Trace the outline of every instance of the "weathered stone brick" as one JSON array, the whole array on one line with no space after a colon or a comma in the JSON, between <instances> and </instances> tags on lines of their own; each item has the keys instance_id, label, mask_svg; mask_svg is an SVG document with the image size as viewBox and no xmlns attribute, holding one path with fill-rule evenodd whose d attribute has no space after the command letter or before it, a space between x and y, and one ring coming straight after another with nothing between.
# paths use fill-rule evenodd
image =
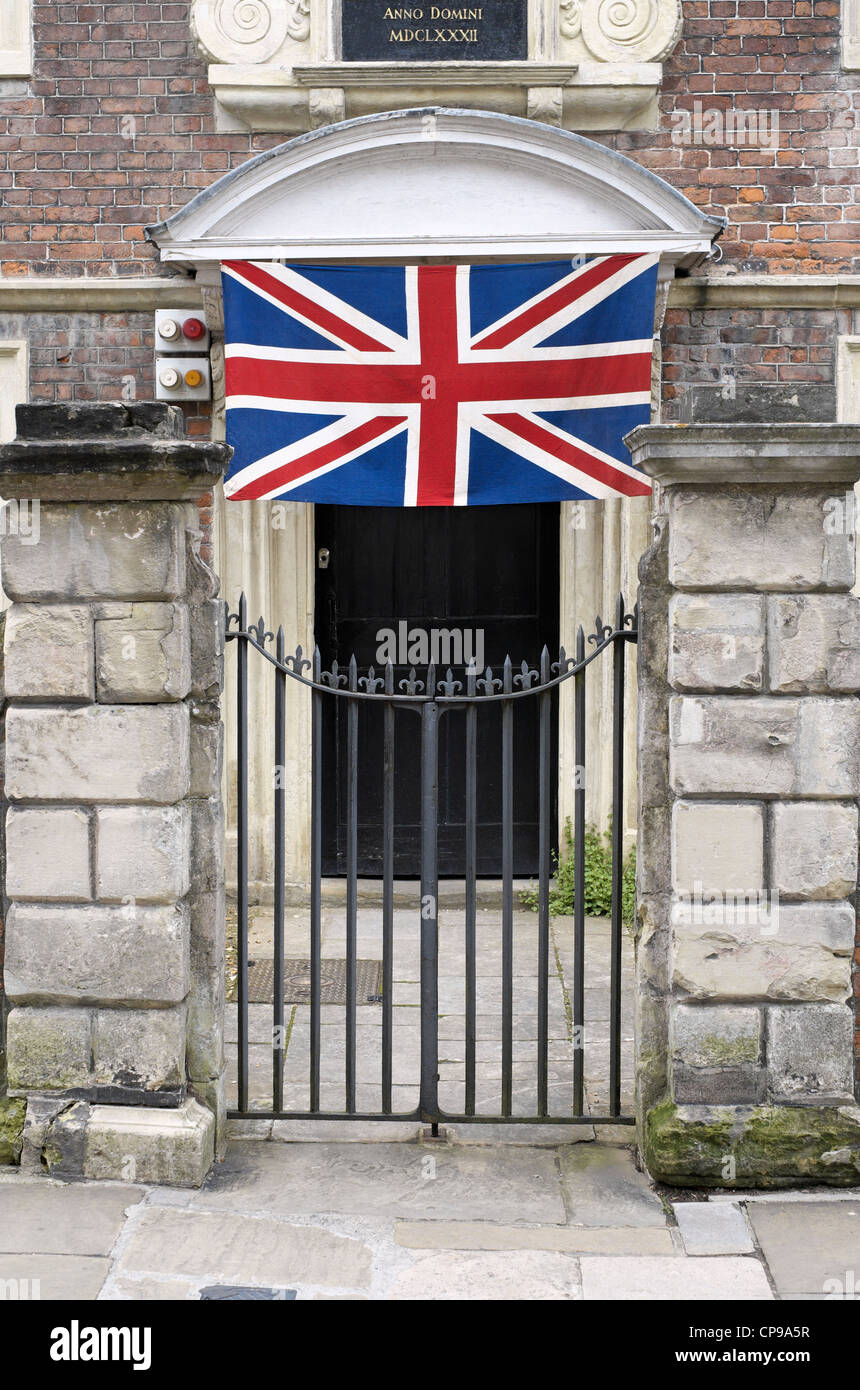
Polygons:
<instances>
[{"instance_id":1,"label":"weathered stone brick","mask_svg":"<svg viewBox=\"0 0 860 1390\"><path fill-rule=\"evenodd\" d=\"M762 804L675 801L672 815L672 868L673 886L676 892L694 893L697 884L701 891L730 891L751 892L763 887L764 818Z\"/></svg>"},{"instance_id":2,"label":"weathered stone brick","mask_svg":"<svg viewBox=\"0 0 860 1390\"><path fill-rule=\"evenodd\" d=\"M94 1079L98 1085L145 1090L172 1088L179 1089L185 1081L185 1006L179 1005L168 1009L99 1009L95 1011L93 1033Z\"/></svg>"},{"instance_id":3,"label":"weathered stone brick","mask_svg":"<svg viewBox=\"0 0 860 1390\"><path fill-rule=\"evenodd\" d=\"M814 595L798 596L779 595L768 599L769 684L772 691L795 692L860 691L860 602L851 595Z\"/></svg>"},{"instance_id":4,"label":"weathered stone brick","mask_svg":"<svg viewBox=\"0 0 860 1390\"><path fill-rule=\"evenodd\" d=\"M194 887L196 892L217 891L224 882L225 866L225 845L223 805L218 797L205 801L191 803L191 856L194 867Z\"/></svg>"},{"instance_id":5,"label":"weathered stone brick","mask_svg":"<svg viewBox=\"0 0 860 1390\"><path fill-rule=\"evenodd\" d=\"M192 892L188 898L191 936L191 968L192 988L188 1003L187 1057L189 1077L196 1084L220 1077L224 1067L225 957L225 891L223 882L212 891Z\"/></svg>"},{"instance_id":6,"label":"weathered stone brick","mask_svg":"<svg viewBox=\"0 0 860 1390\"><path fill-rule=\"evenodd\" d=\"M41 534L38 545L25 544L25 538L9 535L3 538L0 556L3 589L12 600L22 602L75 600L92 598L153 600L174 598L182 594L185 584L185 540L183 512L180 505L166 502L142 505L131 503L92 505L44 503L40 515Z\"/></svg>"},{"instance_id":7,"label":"weathered stone brick","mask_svg":"<svg viewBox=\"0 0 860 1390\"><path fill-rule=\"evenodd\" d=\"M762 1017L759 1009L729 1005L709 1006L694 1006L679 1004L672 1010L672 1054L675 1059L691 1067L715 1067L757 1064L762 1060Z\"/></svg>"},{"instance_id":8,"label":"weathered stone brick","mask_svg":"<svg viewBox=\"0 0 860 1390\"><path fill-rule=\"evenodd\" d=\"M29 1089L58 1090L87 1086L90 1080L91 1060L91 1013L85 1008L50 1008L18 1007L12 1009L7 1020L7 1048L8 1086L13 1091Z\"/></svg>"},{"instance_id":9,"label":"weathered stone brick","mask_svg":"<svg viewBox=\"0 0 860 1390\"><path fill-rule=\"evenodd\" d=\"M194 797L207 798L220 793L222 773L223 747L223 726L218 715L218 707L202 706L203 711L213 711L214 717L200 718L201 709L193 709L190 727L190 795Z\"/></svg>"},{"instance_id":10,"label":"weathered stone brick","mask_svg":"<svg viewBox=\"0 0 860 1390\"><path fill-rule=\"evenodd\" d=\"M91 613L86 607L14 604L5 616L3 681L6 697L10 699L41 699L93 700L93 650Z\"/></svg>"},{"instance_id":11,"label":"weathered stone brick","mask_svg":"<svg viewBox=\"0 0 860 1390\"><path fill-rule=\"evenodd\" d=\"M142 707L98 706L79 709L49 708L9 708L6 719L6 795L12 800L108 802L133 800L160 803L173 803L187 794L189 783L189 716L185 704Z\"/></svg>"},{"instance_id":12,"label":"weathered stone brick","mask_svg":"<svg viewBox=\"0 0 860 1390\"><path fill-rule=\"evenodd\" d=\"M56 809L8 807L6 818L6 893L10 899L61 899L67 901L85 901L91 898L89 818L85 811L71 808Z\"/></svg>"},{"instance_id":13,"label":"weathered stone brick","mask_svg":"<svg viewBox=\"0 0 860 1390\"><path fill-rule=\"evenodd\" d=\"M765 1099L767 1074L762 1062L762 1022L759 1010L728 1005L699 1007L678 1005L672 1009L671 1040L672 1066L672 1097L677 1104L755 1104Z\"/></svg>"},{"instance_id":14,"label":"weathered stone brick","mask_svg":"<svg viewBox=\"0 0 860 1390\"><path fill-rule=\"evenodd\" d=\"M674 490L670 497L670 536L669 581L678 589L755 589L761 591L801 591L814 588L849 589L854 581L854 543L851 534L830 534L825 528L825 496L795 492L753 492L749 489L727 488L725 492Z\"/></svg>"},{"instance_id":15,"label":"weathered stone brick","mask_svg":"<svg viewBox=\"0 0 860 1390\"><path fill-rule=\"evenodd\" d=\"M704 793L767 796L848 797L857 795L860 739L860 702L850 699L701 696L674 696L670 702L670 778L673 789L681 795Z\"/></svg>"},{"instance_id":16,"label":"weathered stone brick","mask_svg":"<svg viewBox=\"0 0 860 1390\"><path fill-rule=\"evenodd\" d=\"M776 1099L851 1102L853 1098L853 1011L848 1005L832 1004L772 1008L767 1010L767 1052L770 1088Z\"/></svg>"},{"instance_id":17,"label":"weathered stone brick","mask_svg":"<svg viewBox=\"0 0 860 1390\"><path fill-rule=\"evenodd\" d=\"M183 604L137 603L132 605L130 617L99 621L95 623L97 697L103 703L138 703L180 700L188 694L191 683L191 648L188 608Z\"/></svg>"},{"instance_id":18,"label":"weathered stone brick","mask_svg":"<svg viewBox=\"0 0 860 1390\"><path fill-rule=\"evenodd\" d=\"M189 833L189 815L186 805L167 806L101 807L96 811L96 894L101 899L171 902L186 895L190 884Z\"/></svg>"},{"instance_id":19,"label":"weathered stone brick","mask_svg":"<svg viewBox=\"0 0 860 1390\"><path fill-rule=\"evenodd\" d=\"M674 1063L672 1070L672 1097L677 1105L755 1105L764 1100L767 1092L767 1073L765 1067L747 1066L725 1066L717 1068L690 1068L681 1063Z\"/></svg>"},{"instance_id":20,"label":"weathered stone brick","mask_svg":"<svg viewBox=\"0 0 860 1390\"><path fill-rule=\"evenodd\" d=\"M191 634L191 656L192 688L194 695L202 699L217 699L223 687L224 671L224 634L225 606L223 601L214 599L195 606L192 611Z\"/></svg>"},{"instance_id":21,"label":"weathered stone brick","mask_svg":"<svg viewBox=\"0 0 860 1390\"><path fill-rule=\"evenodd\" d=\"M858 847L858 813L856 805L848 803L814 802L775 804L773 811L772 876L774 887L782 894L806 898L845 899L856 890Z\"/></svg>"},{"instance_id":22,"label":"weathered stone brick","mask_svg":"<svg viewBox=\"0 0 860 1390\"><path fill-rule=\"evenodd\" d=\"M670 604L669 682L677 690L734 690L754 693L762 689L765 647L765 598L752 595L676 594Z\"/></svg>"},{"instance_id":23,"label":"weathered stone brick","mask_svg":"<svg viewBox=\"0 0 860 1390\"><path fill-rule=\"evenodd\" d=\"M92 1105L86 1119L84 1144L83 1175L89 1178L107 1180L132 1179L139 1182L179 1186L200 1187L214 1160L215 1117L191 1098L174 1109L140 1106Z\"/></svg>"},{"instance_id":24,"label":"weathered stone brick","mask_svg":"<svg viewBox=\"0 0 860 1390\"><path fill-rule=\"evenodd\" d=\"M10 1000L25 1002L51 999L64 1002L164 1005L182 1002L189 988L189 932L187 910L184 906L84 906L57 907L14 904L8 913L6 931L5 989Z\"/></svg>"},{"instance_id":25,"label":"weathered stone brick","mask_svg":"<svg viewBox=\"0 0 860 1390\"><path fill-rule=\"evenodd\" d=\"M675 987L694 998L736 1000L844 1001L850 995L855 919L851 903L770 904L769 911L757 912L752 905L745 914L742 907L705 902L701 905L678 904L673 912L673 980Z\"/></svg>"}]
</instances>

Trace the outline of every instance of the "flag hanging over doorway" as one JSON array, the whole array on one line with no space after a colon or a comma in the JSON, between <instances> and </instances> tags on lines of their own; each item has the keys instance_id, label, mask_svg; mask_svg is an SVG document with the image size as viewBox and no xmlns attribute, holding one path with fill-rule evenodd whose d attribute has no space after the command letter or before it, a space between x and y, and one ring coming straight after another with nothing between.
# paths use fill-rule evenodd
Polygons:
<instances>
[{"instance_id":1,"label":"flag hanging over doorway","mask_svg":"<svg viewBox=\"0 0 860 1390\"><path fill-rule=\"evenodd\" d=\"M646 495L651 484L631 463L623 438L634 426L649 421L653 324L657 271L656 255L621 254L510 265L322 267L243 262L224 263L227 438L235 450L224 490L231 499L286 499L349 505L402 507L498 504Z\"/></svg>"}]
</instances>

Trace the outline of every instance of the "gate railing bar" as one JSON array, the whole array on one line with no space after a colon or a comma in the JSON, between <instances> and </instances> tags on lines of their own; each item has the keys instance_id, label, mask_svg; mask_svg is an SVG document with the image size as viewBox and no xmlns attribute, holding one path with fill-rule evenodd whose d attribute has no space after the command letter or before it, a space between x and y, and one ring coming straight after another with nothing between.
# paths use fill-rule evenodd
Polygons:
<instances>
[{"instance_id":1,"label":"gate railing bar","mask_svg":"<svg viewBox=\"0 0 860 1390\"><path fill-rule=\"evenodd\" d=\"M614 626L597 619L588 656L583 629L579 627L573 660L560 649L558 662L550 663L545 648L537 672L522 663L522 675L512 676L510 658L505 660L502 680L467 667L465 687L451 675L437 684L435 667L429 666L424 687L413 669L396 694L390 662L383 681L372 671L360 680L354 656L346 677L336 665L323 671L319 651L307 662L300 647L286 655L282 628L274 638L262 620L249 625L244 594L235 613L227 615L226 640L237 640L238 1098L237 1116L269 1114L278 1118L387 1118L393 1111L393 998L395 711L398 706L420 710L422 717L421 784L421 1088L418 1108L397 1118L459 1122L494 1123L492 1115L475 1115L477 991L477 705L502 702L502 1119L517 1123L633 1123L621 1113L621 1013L625 642L638 640L637 611L625 615L623 595L618 595ZM283 1111L285 1061L281 1047L273 1059L273 1109L249 1111L248 898L249 836L248 787L248 650L251 646L275 667L275 764L281 771L275 786L274 1027L283 1035L284 1016L286 675L311 689L312 719L310 951L311 955L310 1044L310 1108L306 1111ZM608 646L613 646L612 899L610 946L611 1001L608 1116L585 1114L584 1058L585 910L585 671ZM466 1083L463 1115L441 1112L438 1105L438 723L445 710L460 708L466 716ZM384 701L383 1005L382 1114L358 1112L356 1083L357 1041L358 704L367 699ZM513 701L537 694L539 723L538 1054L537 1115L512 1116L513 1032ZM321 1021L322 719L324 695L347 699L347 897L346 1112L321 1109ZM552 691L570 678L574 681L575 758L577 781L574 796L574 962L572 1000L574 1102L570 1116L549 1116L548 1103Z\"/></svg>"},{"instance_id":2,"label":"gate railing bar","mask_svg":"<svg viewBox=\"0 0 860 1390\"><path fill-rule=\"evenodd\" d=\"M283 627L279 627L276 639L276 654L279 665L275 667L274 828L274 875L273 1052L273 1109L283 1108L285 1044L284 1021L284 954L285 882L285 769L286 675L282 669L285 647Z\"/></svg>"},{"instance_id":3,"label":"gate railing bar","mask_svg":"<svg viewBox=\"0 0 860 1390\"><path fill-rule=\"evenodd\" d=\"M395 710L390 700L385 703L383 718L383 866L382 981L382 1097L383 1113L392 1114L393 1030L394 849L395 743ZM394 692L394 670L390 660L385 666L384 683L385 694L391 696Z\"/></svg>"},{"instance_id":4,"label":"gate railing bar","mask_svg":"<svg viewBox=\"0 0 860 1390\"><path fill-rule=\"evenodd\" d=\"M311 724L312 780L311 796L312 806L310 924L311 1003L310 1008L310 1106L312 1112L320 1109L321 992L321 889L322 867L322 698L319 688L321 680L321 659L319 650L315 647L312 666L313 679Z\"/></svg>"},{"instance_id":5,"label":"gate railing bar","mask_svg":"<svg viewBox=\"0 0 860 1390\"><path fill-rule=\"evenodd\" d=\"M291 678L310 688L317 688L325 694L356 702L385 700L386 696L371 690L352 691L341 688L346 679L342 674L338 678L327 671L322 671L319 684L306 677L295 667L308 665L307 661L300 661L303 649L299 646L295 655L286 655L283 667ZM564 659L559 663L553 663L553 669L559 666L559 673L539 688L550 690L560 685L594 662L604 650L620 639L636 641L636 631L627 626L619 631L598 623L598 633L592 634L588 640L597 644L579 663ZM277 664L276 656L263 645L273 635L262 631L263 619L250 628L237 628L226 632L226 641L237 640L253 648L273 665ZM539 687L524 683L523 688L504 693L501 689L501 681L495 681L498 688L473 697L477 704L504 703L534 696ZM431 700L426 691L416 693L396 693L392 700L396 706L419 706ZM456 707L468 704L468 697L458 693L453 695L437 694L432 698L439 707ZM230 623L238 620L238 613L229 616ZM420 686L420 682L410 680L409 685ZM565 657L564 649L560 648L561 658Z\"/></svg>"},{"instance_id":6,"label":"gate railing bar","mask_svg":"<svg viewBox=\"0 0 860 1390\"><path fill-rule=\"evenodd\" d=\"M477 710L475 705L477 670L472 664L466 670L466 693L472 703L468 704L465 715L466 728L465 811L466 836L465 847L465 1113L473 1116L475 1109L476 1042L477 1020L476 992L477 976L476 923L477 897L477 852L476 837L477 815Z\"/></svg>"},{"instance_id":7,"label":"gate railing bar","mask_svg":"<svg viewBox=\"0 0 860 1390\"><path fill-rule=\"evenodd\" d=\"M538 924L538 1012L537 1021L538 1047L537 1068L538 1072L537 1107L540 1116L548 1113L548 1001L549 979L549 941L550 923L549 900L551 827L550 822L551 756L550 725L552 694L545 689L539 696L539 769ZM548 649L544 645L540 660L540 681L545 685L550 676L550 661Z\"/></svg>"},{"instance_id":8,"label":"gate railing bar","mask_svg":"<svg viewBox=\"0 0 860 1390\"><path fill-rule=\"evenodd\" d=\"M435 668L431 665L427 671L426 693L432 697L421 706L421 858L420 963L421 1029L420 1090L419 1108L422 1118L431 1122L434 1132L438 1132L438 866L437 861L438 837L438 730L439 706L436 702Z\"/></svg>"},{"instance_id":9,"label":"gate railing bar","mask_svg":"<svg viewBox=\"0 0 860 1390\"><path fill-rule=\"evenodd\" d=\"M356 1108L356 1034L357 1018L356 1003L357 908L358 818L358 704L350 698L347 709L347 832L346 855L347 884L346 921L346 1033L345 1056L347 1112L352 1113ZM357 690L357 667L354 655L349 662L348 688L351 693Z\"/></svg>"},{"instance_id":10,"label":"gate railing bar","mask_svg":"<svg viewBox=\"0 0 860 1390\"><path fill-rule=\"evenodd\" d=\"M574 1114L582 1115L584 1107L584 1026L585 869L585 749L586 691L585 636L581 625L577 632L575 651L575 664L578 669L574 680L576 784L574 794L574 972L572 1009L574 1056Z\"/></svg>"},{"instance_id":11,"label":"gate railing bar","mask_svg":"<svg viewBox=\"0 0 860 1390\"><path fill-rule=\"evenodd\" d=\"M240 642L237 657L237 751L238 773L237 800L237 929L238 1056L237 1079L239 1109L248 1110L248 1068L248 731L247 642ZM247 609L244 593L239 600L239 624L243 630L247 625Z\"/></svg>"},{"instance_id":12,"label":"gate railing bar","mask_svg":"<svg viewBox=\"0 0 860 1390\"><path fill-rule=\"evenodd\" d=\"M507 1118L512 1112L513 1028L513 705L509 699L502 705L502 1115ZM511 657L507 656L504 661L502 690L509 695L513 689Z\"/></svg>"},{"instance_id":13,"label":"gate railing bar","mask_svg":"<svg viewBox=\"0 0 860 1390\"><path fill-rule=\"evenodd\" d=\"M612 793L612 855L611 878L612 885L610 953L610 1081L609 1094L610 1112L614 1117L621 1113L621 996L622 933L623 823L624 723L625 641L616 641L613 652L613 740ZM624 596L619 592L616 606L615 623L618 630L625 627ZM636 615L634 610L633 620L635 625Z\"/></svg>"},{"instance_id":14,"label":"gate railing bar","mask_svg":"<svg viewBox=\"0 0 860 1390\"><path fill-rule=\"evenodd\" d=\"M343 1111L330 1111L290 1110L274 1111L256 1108L250 1111L228 1110L228 1118L304 1121L340 1121L349 1120L377 1122L407 1122L427 1120L419 1107L411 1111L390 1116L378 1111L373 1112L357 1111L348 1115ZM505 1119L505 1124L600 1125L635 1125L635 1116L592 1115L587 1113L580 1116L567 1116L513 1115ZM499 1117L491 1114L469 1114L438 1111L433 1123L437 1131L439 1123L500 1124Z\"/></svg>"}]
</instances>

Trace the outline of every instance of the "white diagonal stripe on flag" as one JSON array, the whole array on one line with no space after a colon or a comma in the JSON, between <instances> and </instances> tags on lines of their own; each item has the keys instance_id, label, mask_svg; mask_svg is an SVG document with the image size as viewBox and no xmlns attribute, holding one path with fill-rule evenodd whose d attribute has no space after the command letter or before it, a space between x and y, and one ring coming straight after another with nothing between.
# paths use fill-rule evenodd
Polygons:
<instances>
[{"instance_id":1,"label":"white diagonal stripe on flag","mask_svg":"<svg viewBox=\"0 0 860 1390\"><path fill-rule=\"evenodd\" d=\"M327 292L311 281L284 266L275 263L252 262L255 267L347 324L377 341L387 345L394 352L407 352L409 346L406 339L377 320L370 318L345 301ZM251 292L283 312L291 315L315 332L346 349L350 347L348 340L338 337L335 330L319 323L295 307L287 306L275 296L240 273L235 265L224 265L223 272L240 283Z\"/></svg>"},{"instance_id":2,"label":"white diagonal stripe on flag","mask_svg":"<svg viewBox=\"0 0 860 1390\"><path fill-rule=\"evenodd\" d=\"M280 469L346 436L369 418L366 412L349 418L344 418L256 461L231 477L225 484L225 496L229 497ZM333 461L312 469L289 483L281 483L260 495L261 499L275 496L294 489L359 457L369 449L378 447L409 427L410 421L399 420L390 429L356 448L345 452Z\"/></svg>"}]
</instances>

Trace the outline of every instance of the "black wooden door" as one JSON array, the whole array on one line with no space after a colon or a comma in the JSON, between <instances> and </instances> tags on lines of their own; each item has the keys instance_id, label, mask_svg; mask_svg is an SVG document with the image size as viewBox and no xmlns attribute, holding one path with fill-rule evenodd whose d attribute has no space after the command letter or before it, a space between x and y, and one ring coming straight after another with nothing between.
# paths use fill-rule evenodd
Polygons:
<instances>
[{"instance_id":1,"label":"black wooden door","mask_svg":"<svg viewBox=\"0 0 860 1390\"><path fill-rule=\"evenodd\" d=\"M558 649L559 511L557 503L493 507L396 509L316 506L316 552L328 551L328 568L317 567L316 637L325 667L336 659L344 669L353 653L361 671L379 662L380 632L437 628L483 634L484 660L499 677L505 654L510 654L516 670L524 658L535 667L544 643L554 656ZM449 710L441 718L439 774L439 873L457 878L464 873L465 719L461 711ZM382 874L382 714L365 706L360 710L358 774L358 873L371 878ZM514 735L515 783L514 872L519 877L537 873L537 700L515 703ZM396 710L396 875L411 878L419 874L420 766L419 718L412 710ZM478 874L495 878L501 872L501 719L499 705L478 709ZM324 699L323 818L323 870L328 875L345 873L346 702ZM395 665L395 682L408 674L407 664Z\"/></svg>"}]
</instances>

